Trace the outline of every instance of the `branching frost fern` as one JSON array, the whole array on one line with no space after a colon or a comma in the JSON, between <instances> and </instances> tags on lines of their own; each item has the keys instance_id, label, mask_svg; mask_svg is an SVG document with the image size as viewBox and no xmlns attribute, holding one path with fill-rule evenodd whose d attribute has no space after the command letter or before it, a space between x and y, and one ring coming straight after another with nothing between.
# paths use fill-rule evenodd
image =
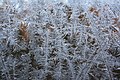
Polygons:
<instances>
[{"instance_id":1,"label":"branching frost fern","mask_svg":"<svg viewBox=\"0 0 120 80\"><path fill-rule=\"evenodd\" d=\"M3 80L119 80L120 78L120 7L119 2L114 4L104 3L99 2L89 3L91 5L86 8L82 2L81 3L77 2L72 5L68 5L63 3L46 3L43 1L37 1L26 5L17 6L17 10L14 4L9 1L5 0L4 5L0 6L0 79Z\"/></svg>"}]
</instances>

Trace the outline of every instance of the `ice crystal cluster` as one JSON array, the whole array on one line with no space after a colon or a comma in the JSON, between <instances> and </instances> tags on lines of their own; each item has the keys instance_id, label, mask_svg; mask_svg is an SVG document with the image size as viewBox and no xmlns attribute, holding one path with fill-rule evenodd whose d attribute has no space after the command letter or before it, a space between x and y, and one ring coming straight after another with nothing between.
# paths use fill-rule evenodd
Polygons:
<instances>
[{"instance_id":1,"label":"ice crystal cluster","mask_svg":"<svg viewBox=\"0 0 120 80\"><path fill-rule=\"evenodd\" d=\"M87 0L86 4L81 0L76 0L69 4L62 2L53 1L49 2L45 2L44 0L31 0L28 2L26 2L30 0L14 0L18 2L12 2L13 0L3 0L2 4L0 4L0 80L120 80L120 1L116 0L110 4L110 0L109 3L105 2L101 2L98 0L94 0L94 3Z\"/></svg>"}]
</instances>

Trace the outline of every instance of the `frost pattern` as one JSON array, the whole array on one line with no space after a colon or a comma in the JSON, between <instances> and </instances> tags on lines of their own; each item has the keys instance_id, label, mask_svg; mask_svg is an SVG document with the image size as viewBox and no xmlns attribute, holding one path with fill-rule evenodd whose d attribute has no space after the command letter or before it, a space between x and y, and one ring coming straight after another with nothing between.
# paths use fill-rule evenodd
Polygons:
<instances>
[{"instance_id":1,"label":"frost pattern","mask_svg":"<svg viewBox=\"0 0 120 80\"><path fill-rule=\"evenodd\" d=\"M44 1L40 0L33 2L31 0L30 4L24 2L24 0L18 0L18 2L14 3L9 0L5 0L0 7L0 80L119 80L120 78L120 1L113 2L115 4L106 3L102 3L98 1L92 3L86 4L89 6L85 6L82 2L78 3L74 1L74 4L71 5L60 2L45 3Z\"/></svg>"}]
</instances>

